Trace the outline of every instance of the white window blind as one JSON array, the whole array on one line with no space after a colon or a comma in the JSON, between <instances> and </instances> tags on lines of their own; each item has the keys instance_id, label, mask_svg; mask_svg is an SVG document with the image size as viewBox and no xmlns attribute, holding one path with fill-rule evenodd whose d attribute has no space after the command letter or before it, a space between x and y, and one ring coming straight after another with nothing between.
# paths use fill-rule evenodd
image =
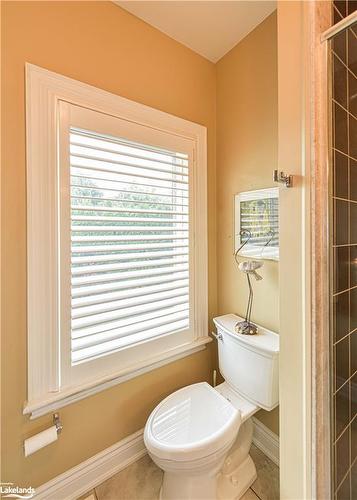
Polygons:
<instances>
[{"instance_id":1,"label":"white window blind","mask_svg":"<svg viewBox=\"0 0 357 500\"><path fill-rule=\"evenodd\" d=\"M189 328L190 311L189 279L189 159L187 155L92 132L76 128L70 128L71 230L71 355L73 364L111 353L130 344Z\"/></svg>"}]
</instances>

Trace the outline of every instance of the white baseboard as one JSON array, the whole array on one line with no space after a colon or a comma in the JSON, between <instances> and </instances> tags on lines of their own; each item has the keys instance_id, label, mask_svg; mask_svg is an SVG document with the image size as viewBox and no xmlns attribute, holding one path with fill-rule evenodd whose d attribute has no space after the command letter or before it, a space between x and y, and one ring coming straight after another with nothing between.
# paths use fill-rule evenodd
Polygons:
<instances>
[{"instance_id":1,"label":"white baseboard","mask_svg":"<svg viewBox=\"0 0 357 500\"><path fill-rule=\"evenodd\" d=\"M253 444L258 448L269 458L279 467L279 437L269 429L262 423L257 419L253 417L254 430L253 431Z\"/></svg>"},{"instance_id":2,"label":"white baseboard","mask_svg":"<svg viewBox=\"0 0 357 500\"><path fill-rule=\"evenodd\" d=\"M37 488L33 498L37 500L72 500L76 499L140 458L147 453L143 439L143 429L108 448Z\"/></svg>"},{"instance_id":3,"label":"white baseboard","mask_svg":"<svg viewBox=\"0 0 357 500\"><path fill-rule=\"evenodd\" d=\"M37 488L33 498L36 500L74 500L89 491L143 456L147 453L143 439L143 429L133 434L76 466ZM257 419L253 417L254 428L253 439L253 443L276 464L279 465L279 438Z\"/></svg>"}]
</instances>

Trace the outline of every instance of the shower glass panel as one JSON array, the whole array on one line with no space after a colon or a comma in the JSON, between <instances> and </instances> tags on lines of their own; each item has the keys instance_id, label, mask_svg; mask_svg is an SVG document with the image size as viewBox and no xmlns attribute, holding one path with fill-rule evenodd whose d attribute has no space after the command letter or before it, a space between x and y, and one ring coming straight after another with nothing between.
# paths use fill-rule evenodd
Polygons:
<instances>
[{"instance_id":1,"label":"shower glass panel","mask_svg":"<svg viewBox=\"0 0 357 500\"><path fill-rule=\"evenodd\" d=\"M330 41L331 97L330 101L332 116L331 161L331 193L330 197L331 213L332 282L331 291L331 334L330 345L332 373L331 379L332 459L332 477L334 498L338 500L348 500L357 499L357 309L357 22L337 33ZM354 1L334 1L333 6L333 19L335 24L350 15L357 7Z\"/></svg>"}]
</instances>

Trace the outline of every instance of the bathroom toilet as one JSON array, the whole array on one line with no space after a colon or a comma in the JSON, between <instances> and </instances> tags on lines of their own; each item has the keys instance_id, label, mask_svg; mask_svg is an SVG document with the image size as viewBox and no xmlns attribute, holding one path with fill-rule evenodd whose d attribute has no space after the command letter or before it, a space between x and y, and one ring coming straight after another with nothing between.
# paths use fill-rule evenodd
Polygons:
<instances>
[{"instance_id":1,"label":"bathroom toilet","mask_svg":"<svg viewBox=\"0 0 357 500\"><path fill-rule=\"evenodd\" d=\"M278 405L278 369L279 335L259 327L259 334L252 336L237 334L234 329L236 323L242 319L237 316L230 314L213 319L217 329L219 367L225 382L214 388L205 382L191 385L174 392L161 402L152 412L146 424L144 435L145 444L152 459L164 472L163 482L160 495L161 500L194 500L233 499L240 498L256 479L256 470L249 453L253 435L253 424L251 418L260 408L270 411Z\"/></svg>"}]
</instances>

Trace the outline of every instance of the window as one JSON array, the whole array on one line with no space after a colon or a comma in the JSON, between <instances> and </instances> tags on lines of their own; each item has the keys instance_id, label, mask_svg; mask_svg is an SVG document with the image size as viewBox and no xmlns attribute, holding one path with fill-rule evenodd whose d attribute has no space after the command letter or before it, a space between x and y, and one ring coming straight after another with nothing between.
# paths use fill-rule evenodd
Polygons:
<instances>
[{"instance_id":1,"label":"window","mask_svg":"<svg viewBox=\"0 0 357 500\"><path fill-rule=\"evenodd\" d=\"M28 225L28 346L29 377L28 400L24 411L35 417L109 386L203 348L209 340L207 329L207 270L205 128L30 65L27 69Z\"/></svg>"},{"instance_id":2,"label":"window","mask_svg":"<svg viewBox=\"0 0 357 500\"><path fill-rule=\"evenodd\" d=\"M235 195L235 252L239 249L244 242L245 244L240 251L241 255L253 258L258 258L275 260L279 259L279 188L270 188L253 191L243 192Z\"/></svg>"}]
</instances>

